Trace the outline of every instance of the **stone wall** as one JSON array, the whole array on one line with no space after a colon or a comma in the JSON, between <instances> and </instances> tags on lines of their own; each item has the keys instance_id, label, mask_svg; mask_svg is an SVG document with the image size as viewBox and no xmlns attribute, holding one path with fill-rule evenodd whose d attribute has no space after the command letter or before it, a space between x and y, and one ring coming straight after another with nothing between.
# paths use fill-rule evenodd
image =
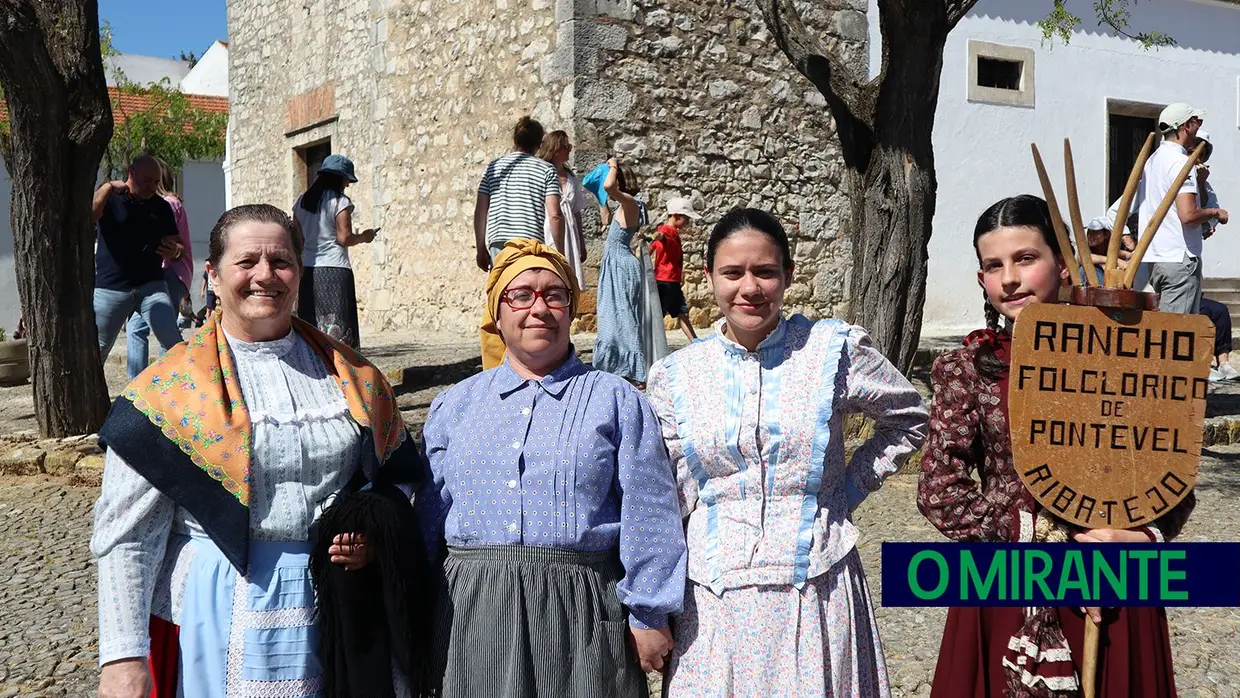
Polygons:
<instances>
[{"instance_id":1,"label":"stone wall","mask_svg":"<svg viewBox=\"0 0 1240 698\"><path fill-rule=\"evenodd\" d=\"M491 0L487 2L388 0L229 0L233 204L269 202L288 208L305 185L305 167L296 149L330 139L332 151L352 157L360 181L347 191L355 203L354 228L383 227L375 243L351 250L363 325L376 329L420 327L437 330L466 331L476 326L485 276L474 265L472 215L476 186L487 160L511 150L511 127L521 115L531 113L548 124L556 123L555 107L564 88L544 85L541 68L555 43L555 14L549 0Z\"/></svg>"},{"instance_id":2,"label":"stone wall","mask_svg":"<svg viewBox=\"0 0 1240 698\"><path fill-rule=\"evenodd\" d=\"M687 294L698 326L711 320L714 307L701 276L703 242L712 222L735 205L759 206L776 211L792 233L800 272L787 300L790 308L818 315L842 312L847 250L835 224L843 210L839 156L822 99L776 49L751 3L633 0L311 0L229 0L232 203L271 202L287 209L306 183L301 149L331 139L331 150L354 158L360 181L348 190L356 205L354 227L383 226L376 242L351 251L363 324L373 329L412 328L466 332L476 327L485 276L474 265L472 218L475 188L487 161L511 150L510 129L520 115L530 113L550 129L566 128L578 144L573 166L586 170L612 151L635 168L655 215L670 196L689 195L706 218L686 239ZM815 20L848 38L864 62L864 0L840 0L840 8ZM599 229L590 224L591 265L600 259Z\"/></svg>"},{"instance_id":3,"label":"stone wall","mask_svg":"<svg viewBox=\"0 0 1240 698\"><path fill-rule=\"evenodd\" d=\"M552 0L477 0L473 2L396 2L387 18L385 80L390 90L385 100L381 139L384 161L381 204L386 218L382 241L371 246L358 288L369 300L367 323L375 327L421 327L465 332L477 329L486 275L476 268L472 219L477 184L489 160L512 150L512 127L521 115L532 114L550 128L557 122L555 107L564 86L543 79L540 68L548 59L556 42Z\"/></svg>"},{"instance_id":4,"label":"stone wall","mask_svg":"<svg viewBox=\"0 0 1240 698\"><path fill-rule=\"evenodd\" d=\"M847 206L840 191L843 165L821 94L794 69L772 40L752 0L737 2L703 2L692 0L640 0L627 4L599 4L595 16L577 19L577 54L592 54L577 61L573 110L578 146L577 165L587 167L610 152L635 168L655 220L661 217L662 204L674 196L689 196L704 219L685 238L685 288L695 326L703 327L718 316L702 275L705 240L714 221L737 206L761 207L777 214L791 236L798 272L785 300L789 310L820 316L845 312L844 294L848 281L848 245L837 225ZM843 0L806 21L845 41L849 56L865 66L865 0Z\"/></svg>"}]
</instances>

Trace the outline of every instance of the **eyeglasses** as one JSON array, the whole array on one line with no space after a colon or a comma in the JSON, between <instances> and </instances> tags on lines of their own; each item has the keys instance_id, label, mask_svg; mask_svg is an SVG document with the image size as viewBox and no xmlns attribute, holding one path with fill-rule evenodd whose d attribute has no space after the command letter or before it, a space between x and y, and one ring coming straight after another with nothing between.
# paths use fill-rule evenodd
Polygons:
<instances>
[{"instance_id":1,"label":"eyeglasses","mask_svg":"<svg viewBox=\"0 0 1240 698\"><path fill-rule=\"evenodd\" d=\"M501 296L501 300L514 310L523 310L531 308L538 298L542 298L548 308L558 310L566 308L571 304L572 297L570 289L563 287L554 287L539 291L523 287L507 289Z\"/></svg>"}]
</instances>

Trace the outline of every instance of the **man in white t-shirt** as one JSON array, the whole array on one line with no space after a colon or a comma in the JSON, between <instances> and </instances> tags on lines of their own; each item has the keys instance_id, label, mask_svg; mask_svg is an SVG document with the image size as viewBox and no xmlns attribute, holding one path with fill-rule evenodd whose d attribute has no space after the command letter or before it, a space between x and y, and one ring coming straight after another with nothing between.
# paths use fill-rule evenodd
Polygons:
<instances>
[{"instance_id":1,"label":"man in white t-shirt","mask_svg":"<svg viewBox=\"0 0 1240 698\"><path fill-rule=\"evenodd\" d=\"M1151 263L1150 283L1160 295L1160 311L1187 314L1197 314L1201 296L1203 223L1213 218L1226 218L1227 212L1216 208L1201 208L1198 203L1198 178L1191 175L1181 185L1173 208L1166 216L1157 230L1142 261ZM1138 230L1144 230L1181 169L1188 159L1188 154L1198 143L1198 131L1207 112L1184 103L1174 103L1164 108L1159 118L1159 128L1165 140L1146 162L1139 189Z\"/></svg>"}]
</instances>

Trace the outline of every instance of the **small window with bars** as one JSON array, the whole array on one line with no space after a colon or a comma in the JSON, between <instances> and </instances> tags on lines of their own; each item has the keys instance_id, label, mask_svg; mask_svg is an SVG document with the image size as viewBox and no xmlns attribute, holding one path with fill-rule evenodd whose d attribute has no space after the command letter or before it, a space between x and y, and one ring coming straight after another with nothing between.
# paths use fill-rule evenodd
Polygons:
<instances>
[{"instance_id":1,"label":"small window with bars","mask_svg":"<svg viewBox=\"0 0 1240 698\"><path fill-rule=\"evenodd\" d=\"M1030 48L997 44L971 39L968 43L968 92L967 97L968 101L1012 106L1035 107L1034 78L1034 50Z\"/></svg>"}]
</instances>

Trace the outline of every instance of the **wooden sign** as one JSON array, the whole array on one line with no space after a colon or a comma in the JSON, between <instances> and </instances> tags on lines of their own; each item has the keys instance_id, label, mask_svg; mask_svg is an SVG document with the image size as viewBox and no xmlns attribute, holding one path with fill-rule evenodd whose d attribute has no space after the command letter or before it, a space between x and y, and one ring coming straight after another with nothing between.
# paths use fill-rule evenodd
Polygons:
<instances>
[{"instance_id":1,"label":"wooden sign","mask_svg":"<svg viewBox=\"0 0 1240 698\"><path fill-rule=\"evenodd\" d=\"M1214 328L1207 317L1124 309L1035 303L1023 309L1014 328L1009 383L1009 411L1014 463L1020 477L1039 503L1065 521L1087 528L1127 529L1151 523L1184 498L1196 483L1203 431L1209 371L1213 356Z\"/></svg>"}]
</instances>

